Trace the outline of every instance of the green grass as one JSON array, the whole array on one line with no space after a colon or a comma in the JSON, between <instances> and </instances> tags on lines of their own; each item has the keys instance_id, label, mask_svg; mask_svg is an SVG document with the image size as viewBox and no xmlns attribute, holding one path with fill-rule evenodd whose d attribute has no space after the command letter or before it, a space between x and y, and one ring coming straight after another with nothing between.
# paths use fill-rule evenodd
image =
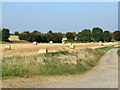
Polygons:
<instances>
[{"instance_id":1,"label":"green grass","mask_svg":"<svg viewBox=\"0 0 120 90\"><path fill-rule=\"evenodd\" d=\"M107 47L98 48L95 50L99 50L106 51L114 47L115 46L111 46Z\"/></svg>"},{"instance_id":2,"label":"green grass","mask_svg":"<svg viewBox=\"0 0 120 90\"><path fill-rule=\"evenodd\" d=\"M117 51L117 52L120 57L120 50Z\"/></svg>"},{"instance_id":3,"label":"green grass","mask_svg":"<svg viewBox=\"0 0 120 90\"><path fill-rule=\"evenodd\" d=\"M99 61L101 56L108 50L112 48L113 47L104 47L106 48L101 48L94 50L90 51L88 56L84 58L80 58L77 60L77 64L72 64L62 63L58 60L56 60L56 57L63 55L71 55L80 54L78 53L74 53L70 54L70 53L65 51L53 53L42 54L38 55L30 56L18 56L8 57L4 57L2 61L2 76L3 78L12 77L26 77L26 78L31 76L40 75L59 75L76 74L85 72L89 70L93 67L97 65ZM46 57L48 58L44 60L44 62L45 64L38 63L37 60L38 57Z\"/></svg>"}]
</instances>

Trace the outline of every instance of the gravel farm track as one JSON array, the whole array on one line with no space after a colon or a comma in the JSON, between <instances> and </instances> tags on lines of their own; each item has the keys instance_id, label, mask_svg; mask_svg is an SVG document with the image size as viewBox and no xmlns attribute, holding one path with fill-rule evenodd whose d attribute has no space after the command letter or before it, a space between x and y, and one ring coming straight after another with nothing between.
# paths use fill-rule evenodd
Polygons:
<instances>
[{"instance_id":1,"label":"gravel farm track","mask_svg":"<svg viewBox=\"0 0 120 90\"><path fill-rule=\"evenodd\" d=\"M65 75L59 76L38 76L30 78L23 78L7 79L3 80L3 88L118 88L118 57L117 53L116 53L118 49L116 48L117 49L112 49L107 52L101 59L98 65L92 69L92 70L80 75L71 75L63 76Z\"/></svg>"}]
</instances>

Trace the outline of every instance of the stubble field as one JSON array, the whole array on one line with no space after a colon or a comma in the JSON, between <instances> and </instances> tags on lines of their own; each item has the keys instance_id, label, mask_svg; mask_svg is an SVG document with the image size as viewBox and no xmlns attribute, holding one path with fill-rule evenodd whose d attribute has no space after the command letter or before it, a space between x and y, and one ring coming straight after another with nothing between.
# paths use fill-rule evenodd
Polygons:
<instances>
[{"instance_id":1,"label":"stubble field","mask_svg":"<svg viewBox=\"0 0 120 90\"><path fill-rule=\"evenodd\" d=\"M48 49L48 52L56 52L68 50L70 45L72 45L70 43L64 44L52 43L54 44L46 43L40 43L37 45L33 45L32 43L24 44L20 43L22 44L2 44L2 50L1 48L2 52L2 56L4 57L15 56L25 56L34 55L38 54L39 49ZM97 48L102 47L104 46L100 46L99 43L91 44L93 43L73 43L74 46L75 44L75 50L86 48ZM12 50L5 50L5 46L7 46L10 45L12 46Z\"/></svg>"}]
</instances>

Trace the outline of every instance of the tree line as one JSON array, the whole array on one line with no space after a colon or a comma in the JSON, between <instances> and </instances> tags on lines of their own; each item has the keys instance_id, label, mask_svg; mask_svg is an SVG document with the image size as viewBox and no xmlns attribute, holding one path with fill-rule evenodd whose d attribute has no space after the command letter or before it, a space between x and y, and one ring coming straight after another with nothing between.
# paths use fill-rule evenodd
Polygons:
<instances>
[{"instance_id":1,"label":"tree line","mask_svg":"<svg viewBox=\"0 0 120 90\"><path fill-rule=\"evenodd\" d=\"M55 43L60 43L62 42L62 38L65 37L67 38L67 42L76 42L74 41L79 42L98 42L100 41L105 42L116 41L120 41L120 32L119 30L113 31L115 32L104 31L100 28L98 27L93 28L92 30L88 29L85 29L80 32L76 33L77 32L71 32L63 33L59 32L55 33L57 32L52 32L51 30L46 33L42 33L36 30L32 32L26 31L25 31L21 33L20 33L16 31L11 35L18 35L20 40L23 40L31 42L35 41L40 42L47 43L51 41L53 41ZM2 36L2 41L9 41L10 32L9 31L11 30L3 28L4 29L0 30L1 35L0 33L1 36L2 34L1 38Z\"/></svg>"}]
</instances>

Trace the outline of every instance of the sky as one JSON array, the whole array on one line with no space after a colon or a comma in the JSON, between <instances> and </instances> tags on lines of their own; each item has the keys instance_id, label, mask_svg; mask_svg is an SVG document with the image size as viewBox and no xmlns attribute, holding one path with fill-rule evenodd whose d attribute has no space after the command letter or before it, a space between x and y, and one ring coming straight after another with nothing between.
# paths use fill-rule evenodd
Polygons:
<instances>
[{"instance_id":1,"label":"sky","mask_svg":"<svg viewBox=\"0 0 120 90\"><path fill-rule=\"evenodd\" d=\"M16 31L22 32L25 31L29 31L31 32L35 30L45 33L51 30L54 32L64 32L62 33L71 32L79 32L83 30L84 29L91 29L95 27L99 27L103 29L104 30L108 30L112 32L113 31L118 30L118 3L116 2L3 2L2 5L2 28L6 28L10 29L11 34L12 33Z\"/></svg>"}]
</instances>

